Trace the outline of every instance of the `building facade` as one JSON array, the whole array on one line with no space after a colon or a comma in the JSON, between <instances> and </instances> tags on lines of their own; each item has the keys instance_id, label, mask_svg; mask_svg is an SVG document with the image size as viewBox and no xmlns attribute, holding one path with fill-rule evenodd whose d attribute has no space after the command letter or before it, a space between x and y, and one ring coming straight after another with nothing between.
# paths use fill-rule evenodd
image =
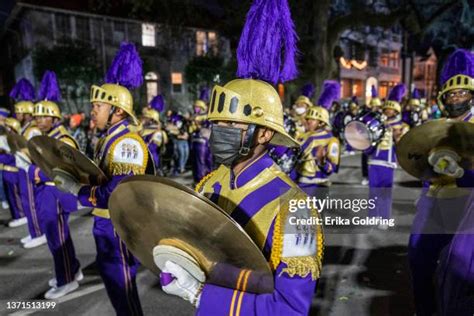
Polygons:
<instances>
[{"instance_id":1,"label":"building facade","mask_svg":"<svg viewBox=\"0 0 474 316\"><path fill-rule=\"evenodd\" d=\"M6 102L9 89L15 81L24 76L37 85L41 79L35 72L37 51L48 49L52 50L65 43L77 43L89 48L98 71L99 82L85 82L88 80L76 80L66 83L60 82L63 98L62 107L65 112L89 112L89 92L91 84L100 83L122 41L135 43L144 62L144 83L140 89L134 92L135 108L138 112L154 96L160 93L164 95L169 109L184 111L190 108L196 95L190 92L184 74L185 67L195 56L218 56L228 60L231 54L228 41L215 31L185 27L178 29L163 25L141 21L40 6L18 3L7 22L2 38L3 47L2 60L7 61L0 67L0 102Z\"/></svg>"}]
</instances>

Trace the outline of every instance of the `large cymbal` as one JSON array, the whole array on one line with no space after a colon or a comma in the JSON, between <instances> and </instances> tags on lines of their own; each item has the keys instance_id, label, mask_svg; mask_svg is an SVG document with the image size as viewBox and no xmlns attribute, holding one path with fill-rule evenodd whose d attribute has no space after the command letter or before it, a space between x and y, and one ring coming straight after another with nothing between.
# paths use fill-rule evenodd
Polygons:
<instances>
[{"instance_id":1,"label":"large cymbal","mask_svg":"<svg viewBox=\"0 0 474 316\"><path fill-rule=\"evenodd\" d=\"M7 132L7 140L10 147L13 153L17 152L18 151L27 151L27 145L28 143L24 136L21 135L13 132Z\"/></svg>"},{"instance_id":2,"label":"large cymbal","mask_svg":"<svg viewBox=\"0 0 474 316\"><path fill-rule=\"evenodd\" d=\"M96 166L94 162L78 150L59 140L46 136L36 136L28 141L28 148L32 159L49 178L54 179L55 173L54 169L59 168L73 175L78 179L80 183L85 184L96 185L104 183L107 179L103 171Z\"/></svg>"},{"instance_id":3,"label":"large cymbal","mask_svg":"<svg viewBox=\"0 0 474 316\"><path fill-rule=\"evenodd\" d=\"M247 291L257 293L269 293L273 291L273 275L265 258L260 250L240 226L225 212L209 200L188 188L169 179L147 175L128 177L119 184L110 197L109 204L110 213L115 229L128 248L140 261L147 268L158 274L159 270L154 263L153 250L156 245L172 246L184 251L192 256L207 276L206 282L226 287L232 288L236 287L238 275L245 269L251 270Z\"/></svg>"},{"instance_id":4,"label":"large cymbal","mask_svg":"<svg viewBox=\"0 0 474 316\"><path fill-rule=\"evenodd\" d=\"M434 148L444 148L453 150L461 157L460 166L466 169L472 169L474 160L474 124L470 123L443 119L439 119L425 123L412 129L402 137L396 148L397 158L400 165L404 170L415 177L424 180L428 180L441 179L446 177L434 172L428 161L428 157Z\"/></svg>"}]
</instances>

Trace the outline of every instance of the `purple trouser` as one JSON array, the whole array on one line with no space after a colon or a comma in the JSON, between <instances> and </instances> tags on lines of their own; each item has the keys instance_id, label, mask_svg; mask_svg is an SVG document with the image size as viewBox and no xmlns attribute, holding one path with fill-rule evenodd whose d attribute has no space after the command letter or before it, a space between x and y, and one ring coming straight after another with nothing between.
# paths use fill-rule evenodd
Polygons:
<instances>
[{"instance_id":1,"label":"purple trouser","mask_svg":"<svg viewBox=\"0 0 474 316\"><path fill-rule=\"evenodd\" d=\"M143 315L140 302L136 283L136 275L139 263L127 249L115 231L111 220L106 218L95 216L94 221L93 234L95 239L97 251L97 257L96 261L101 276L103 280L109 297L117 315Z\"/></svg>"},{"instance_id":2,"label":"purple trouser","mask_svg":"<svg viewBox=\"0 0 474 316\"><path fill-rule=\"evenodd\" d=\"M432 315L436 312L437 308L435 297L435 287L434 280L439 258L442 251L451 241L462 217L467 196L447 199L440 199L427 196L428 189L425 187L417 205L417 212L414 221L409 241L408 257L411 271L416 311L417 316Z\"/></svg>"},{"instance_id":3,"label":"purple trouser","mask_svg":"<svg viewBox=\"0 0 474 316\"><path fill-rule=\"evenodd\" d=\"M9 171L3 170L3 178L5 185L7 199L12 217L12 219L17 219L21 218L25 216L22 206L19 185L19 180L18 171Z\"/></svg>"},{"instance_id":4,"label":"purple trouser","mask_svg":"<svg viewBox=\"0 0 474 316\"><path fill-rule=\"evenodd\" d=\"M392 191L394 175L394 169L389 167L382 166L376 165L369 165L369 199L374 199L376 207L372 210L369 210L368 215L372 217L381 217L384 219L390 219L391 215L392 199Z\"/></svg>"},{"instance_id":5,"label":"purple trouser","mask_svg":"<svg viewBox=\"0 0 474 316\"><path fill-rule=\"evenodd\" d=\"M69 212L75 210L71 207L75 204L77 210L77 200L73 195L64 193L58 190L55 186L42 184L37 187L38 212L41 219L42 230L46 235L48 246L53 257L56 278L58 287L74 281L74 277L80 268L80 264L76 256L74 247L69 230L68 222Z\"/></svg>"},{"instance_id":6,"label":"purple trouser","mask_svg":"<svg viewBox=\"0 0 474 316\"><path fill-rule=\"evenodd\" d=\"M195 182L197 183L206 175L212 170L212 157L209 146L208 141L204 138L193 138L192 141L193 163L193 177Z\"/></svg>"},{"instance_id":7,"label":"purple trouser","mask_svg":"<svg viewBox=\"0 0 474 316\"><path fill-rule=\"evenodd\" d=\"M32 182L28 177L28 175L24 170L20 169L18 173L19 186L22 204L23 209L26 216L28 220L28 229L31 237L34 238L41 236L43 234L41 229L40 220L37 212L35 200L35 189Z\"/></svg>"}]
</instances>

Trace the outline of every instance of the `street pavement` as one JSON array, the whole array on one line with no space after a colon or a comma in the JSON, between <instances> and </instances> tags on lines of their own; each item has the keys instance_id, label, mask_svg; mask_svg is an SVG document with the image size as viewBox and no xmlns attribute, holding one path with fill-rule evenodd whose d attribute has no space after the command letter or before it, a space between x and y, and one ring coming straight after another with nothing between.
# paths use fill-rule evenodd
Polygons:
<instances>
[{"instance_id":1,"label":"street pavement","mask_svg":"<svg viewBox=\"0 0 474 316\"><path fill-rule=\"evenodd\" d=\"M351 316L374 315L414 315L407 258L407 244L415 209L414 203L420 192L419 181L397 168L393 195L392 215L396 220L396 225L387 229L375 227L354 231L333 226L325 228L325 255L322 275L318 285L318 290L312 302L311 315ZM26 226L11 229L6 226L10 218L8 210L0 210L0 315L51 315L51 312L20 310L12 311L7 309L7 301L34 300L41 300L48 289L48 280L53 277L52 258L46 245L28 250L21 247L20 239L28 234ZM114 315L113 309L109 301L94 262L96 252L92 232L92 217L89 209L83 209L71 215L69 222L73 240L85 277L79 289L56 301L58 304L55 310L57 315ZM193 315L193 307L187 302L176 297L170 296L161 291L158 278L143 267L138 274L137 282L142 305L145 315ZM343 156L339 173L332 177L333 185L331 191L366 195L367 187L361 185L360 155ZM192 175L188 172L174 180L187 185L192 185Z\"/></svg>"}]
</instances>

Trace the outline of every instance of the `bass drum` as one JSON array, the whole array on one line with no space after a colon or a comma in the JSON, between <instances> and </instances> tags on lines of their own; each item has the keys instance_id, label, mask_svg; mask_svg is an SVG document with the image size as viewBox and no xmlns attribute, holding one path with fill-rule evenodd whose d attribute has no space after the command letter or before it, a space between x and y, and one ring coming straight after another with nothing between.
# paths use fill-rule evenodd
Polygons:
<instances>
[{"instance_id":1,"label":"bass drum","mask_svg":"<svg viewBox=\"0 0 474 316\"><path fill-rule=\"evenodd\" d=\"M334 117L332 127L333 125L333 131L339 138L343 138L344 136L344 131L345 127L349 122L353 120L353 116L350 112L344 111L339 111Z\"/></svg>"},{"instance_id":2,"label":"bass drum","mask_svg":"<svg viewBox=\"0 0 474 316\"><path fill-rule=\"evenodd\" d=\"M365 112L358 115L350 122L345 126L344 133L344 137L347 143L353 148L357 150L364 151L376 146L384 136L385 130L381 114L377 112Z\"/></svg>"}]
</instances>

